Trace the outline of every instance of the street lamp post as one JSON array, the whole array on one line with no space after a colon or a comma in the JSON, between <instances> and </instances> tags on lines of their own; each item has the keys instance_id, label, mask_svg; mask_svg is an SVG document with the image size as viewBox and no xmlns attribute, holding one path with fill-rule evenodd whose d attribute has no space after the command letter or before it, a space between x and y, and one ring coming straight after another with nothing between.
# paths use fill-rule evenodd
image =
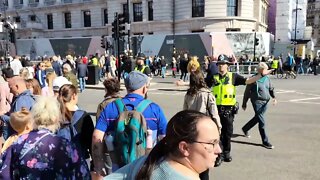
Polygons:
<instances>
[{"instance_id":1,"label":"street lamp post","mask_svg":"<svg viewBox=\"0 0 320 180\"><path fill-rule=\"evenodd\" d=\"M297 19L298 15L297 17L298 7L298 0L296 0L296 6L295 13L296 11L295 18L295 24L294 39L294 48L293 57L297 56L296 55L296 46L297 42L296 38L297 32Z\"/></svg>"},{"instance_id":2,"label":"street lamp post","mask_svg":"<svg viewBox=\"0 0 320 180\"><path fill-rule=\"evenodd\" d=\"M129 0L127 0L127 15L125 16L127 16L128 30L128 50L129 52L131 48L130 41L130 25L131 27L130 22L130 17L129 19L130 15L130 11Z\"/></svg>"}]
</instances>

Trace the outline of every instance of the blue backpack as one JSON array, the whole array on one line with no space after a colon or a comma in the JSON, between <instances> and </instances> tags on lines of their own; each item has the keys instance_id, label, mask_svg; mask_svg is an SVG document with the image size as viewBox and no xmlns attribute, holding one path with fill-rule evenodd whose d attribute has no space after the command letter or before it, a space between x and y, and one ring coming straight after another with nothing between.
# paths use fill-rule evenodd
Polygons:
<instances>
[{"instance_id":1,"label":"blue backpack","mask_svg":"<svg viewBox=\"0 0 320 180\"><path fill-rule=\"evenodd\" d=\"M86 112L82 110L78 110L74 112L72 119L72 121L68 123L63 124L61 128L58 130L57 135L64 138L74 142L79 140L78 133L76 129L76 125L81 118L85 113ZM78 144L76 143L75 143L76 145Z\"/></svg>"},{"instance_id":2,"label":"blue backpack","mask_svg":"<svg viewBox=\"0 0 320 180\"><path fill-rule=\"evenodd\" d=\"M140 102L133 110L129 111L127 109L121 98L115 99L115 105L116 103L119 113L119 115L115 125L114 137L114 141L115 151L117 158L117 164L121 167L132 162L138 158L147 154L146 140L147 132L147 126L146 121L143 115L144 110L150 105L151 101L146 99Z\"/></svg>"}]
</instances>

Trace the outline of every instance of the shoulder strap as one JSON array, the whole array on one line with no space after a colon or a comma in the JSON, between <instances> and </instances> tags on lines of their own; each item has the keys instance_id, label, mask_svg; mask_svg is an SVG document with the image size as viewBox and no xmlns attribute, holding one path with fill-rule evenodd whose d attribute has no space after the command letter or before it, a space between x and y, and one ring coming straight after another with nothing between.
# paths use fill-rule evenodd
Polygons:
<instances>
[{"instance_id":1,"label":"shoulder strap","mask_svg":"<svg viewBox=\"0 0 320 180\"><path fill-rule=\"evenodd\" d=\"M119 113L119 114L127 110L124 103L123 102L121 98L119 98L114 101L118 109Z\"/></svg>"},{"instance_id":2,"label":"shoulder strap","mask_svg":"<svg viewBox=\"0 0 320 180\"><path fill-rule=\"evenodd\" d=\"M32 149L34 148L37 143L39 143L39 141L43 139L45 137L49 135L51 133L47 132L49 133L46 133L39 138L33 143L31 144L29 144L28 149L25 150L23 154L19 157L19 160L22 160L25 155Z\"/></svg>"},{"instance_id":3,"label":"shoulder strap","mask_svg":"<svg viewBox=\"0 0 320 180\"><path fill-rule=\"evenodd\" d=\"M143 113L146 108L152 103L152 101L147 99L145 99L139 103L136 108L136 111L142 113Z\"/></svg>"},{"instance_id":4,"label":"shoulder strap","mask_svg":"<svg viewBox=\"0 0 320 180\"><path fill-rule=\"evenodd\" d=\"M70 124L75 125L80 119L80 118L84 115L85 111L81 110L76 110L73 115L72 119L72 123Z\"/></svg>"}]
</instances>

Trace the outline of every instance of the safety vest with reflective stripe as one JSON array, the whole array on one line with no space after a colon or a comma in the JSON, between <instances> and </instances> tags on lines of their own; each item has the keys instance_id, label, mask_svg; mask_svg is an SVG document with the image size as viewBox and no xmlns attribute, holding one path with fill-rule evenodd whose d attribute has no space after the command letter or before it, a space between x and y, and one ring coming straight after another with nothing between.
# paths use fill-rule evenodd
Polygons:
<instances>
[{"instance_id":1,"label":"safety vest with reflective stripe","mask_svg":"<svg viewBox=\"0 0 320 180\"><path fill-rule=\"evenodd\" d=\"M142 69L140 70L138 70L138 66L136 66L134 70L136 71L140 71L138 72L144 73L144 69L145 70L147 66L142 66Z\"/></svg>"},{"instance_id":2,"label":"safety vest with reflective stripe","mask_svg":"<svg viewBox=\"0 0 320 180\"><path fill-rule=\"evenodd\" d=\"M219 74L218 75L214 75L214 77L213 77L218 84L217 84L211 88L213 89L211 90L214 95L216 99L216 103L217 105L234 106L236 103L236 96L235 98L236 92L236 88L232 83L232 79L233 73L229 72L228 72L226 76L220 79Z\"/></svg>"},{"instance_id":3,"label":"safety vest with reflective stripe","mask_svg":"<svg viewBox=\"0 0 320 180\"><path fill-rule=\"evenodd\" d=\"M278 67L278 65L279 61L277 60L273 60L272 63L271 68L273 69L277 69Z\"/></svg>"}]
</instances>

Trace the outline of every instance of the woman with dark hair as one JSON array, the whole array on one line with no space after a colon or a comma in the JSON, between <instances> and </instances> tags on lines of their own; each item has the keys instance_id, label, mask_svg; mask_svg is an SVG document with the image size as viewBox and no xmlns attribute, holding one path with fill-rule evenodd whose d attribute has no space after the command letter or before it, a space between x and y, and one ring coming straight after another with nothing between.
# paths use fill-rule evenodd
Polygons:
<instances>
[{"instance_id":1,"label":"woman with dark hair","mask_svg":"<svg viewBox=\"0 0 320 180\"><path fill-rule=\"evenodd\" d=\"M183 109L186 110L186 109L195 110L204 113L217 121L219 129L220 128L221 128L220 118L218 114L218 110L216 105L215 98L206 85L205 80L203 75L200 71L196 71L196 72L191 73L190 78L190 85L189 83L190 88L188 89L184 99Z\"/></svg>"},{"instance_id":2,"label":"woman with dark hair","mask_svg":"<svg viewBox=\"0 0 320 180\"><path fill-rule=\"evenodd\" d=\"M220 118L218 114L218 110L216 105L215 98L208 88L207 88L205 80L203 74L199 71L195 71L190 73L190 87L187 92L184 98L183 110L187 110L185 109L195 110L204 113L216 121L219 128L219 133L221 129L221 127ZM209 180L209 170L206 171L200 175L201 180Z\"/></svg>"},{"instance_id":3,"label":"woman with dark hair","mask_svg":"<svg viewBox=\"0 0 320 180\"><path fill-rule=\"evenodd\" d=\"M126 179L147 180L151 179L156 180L183 179L199 179L199 174L211 167L213 167L216 159L221 150L219 144L219 133L217 124L211 118L200 112L191 110L185 110L178 113L172 117L167 126L166 136L155 146L147 157L143 157L128 165L120 169L114 173L106 177L105 179Z\"/></svg>"},{"instance_id":4,"label":"woman with dark hair","mask_svg":"<svg viewBox=\"0 0 320 180\"><path fill-rule=\"evenodd\" d=\"M61 127L58 131L58 135L66 138L62 132L62 129L71 127L71 129L75 128L75 131L70 132L71 140L77 147L81 154L85 159L89 159L91 154L92 135L94 128L93 122L90 115L86 111L80 110L77 105L78 101L78 95L76 87L70 84L66 84L61 87L59 91L58 101L60 102L60 109L62 114L62 118L63 122L61 123Z\"/></svg>"}]
</instances>

